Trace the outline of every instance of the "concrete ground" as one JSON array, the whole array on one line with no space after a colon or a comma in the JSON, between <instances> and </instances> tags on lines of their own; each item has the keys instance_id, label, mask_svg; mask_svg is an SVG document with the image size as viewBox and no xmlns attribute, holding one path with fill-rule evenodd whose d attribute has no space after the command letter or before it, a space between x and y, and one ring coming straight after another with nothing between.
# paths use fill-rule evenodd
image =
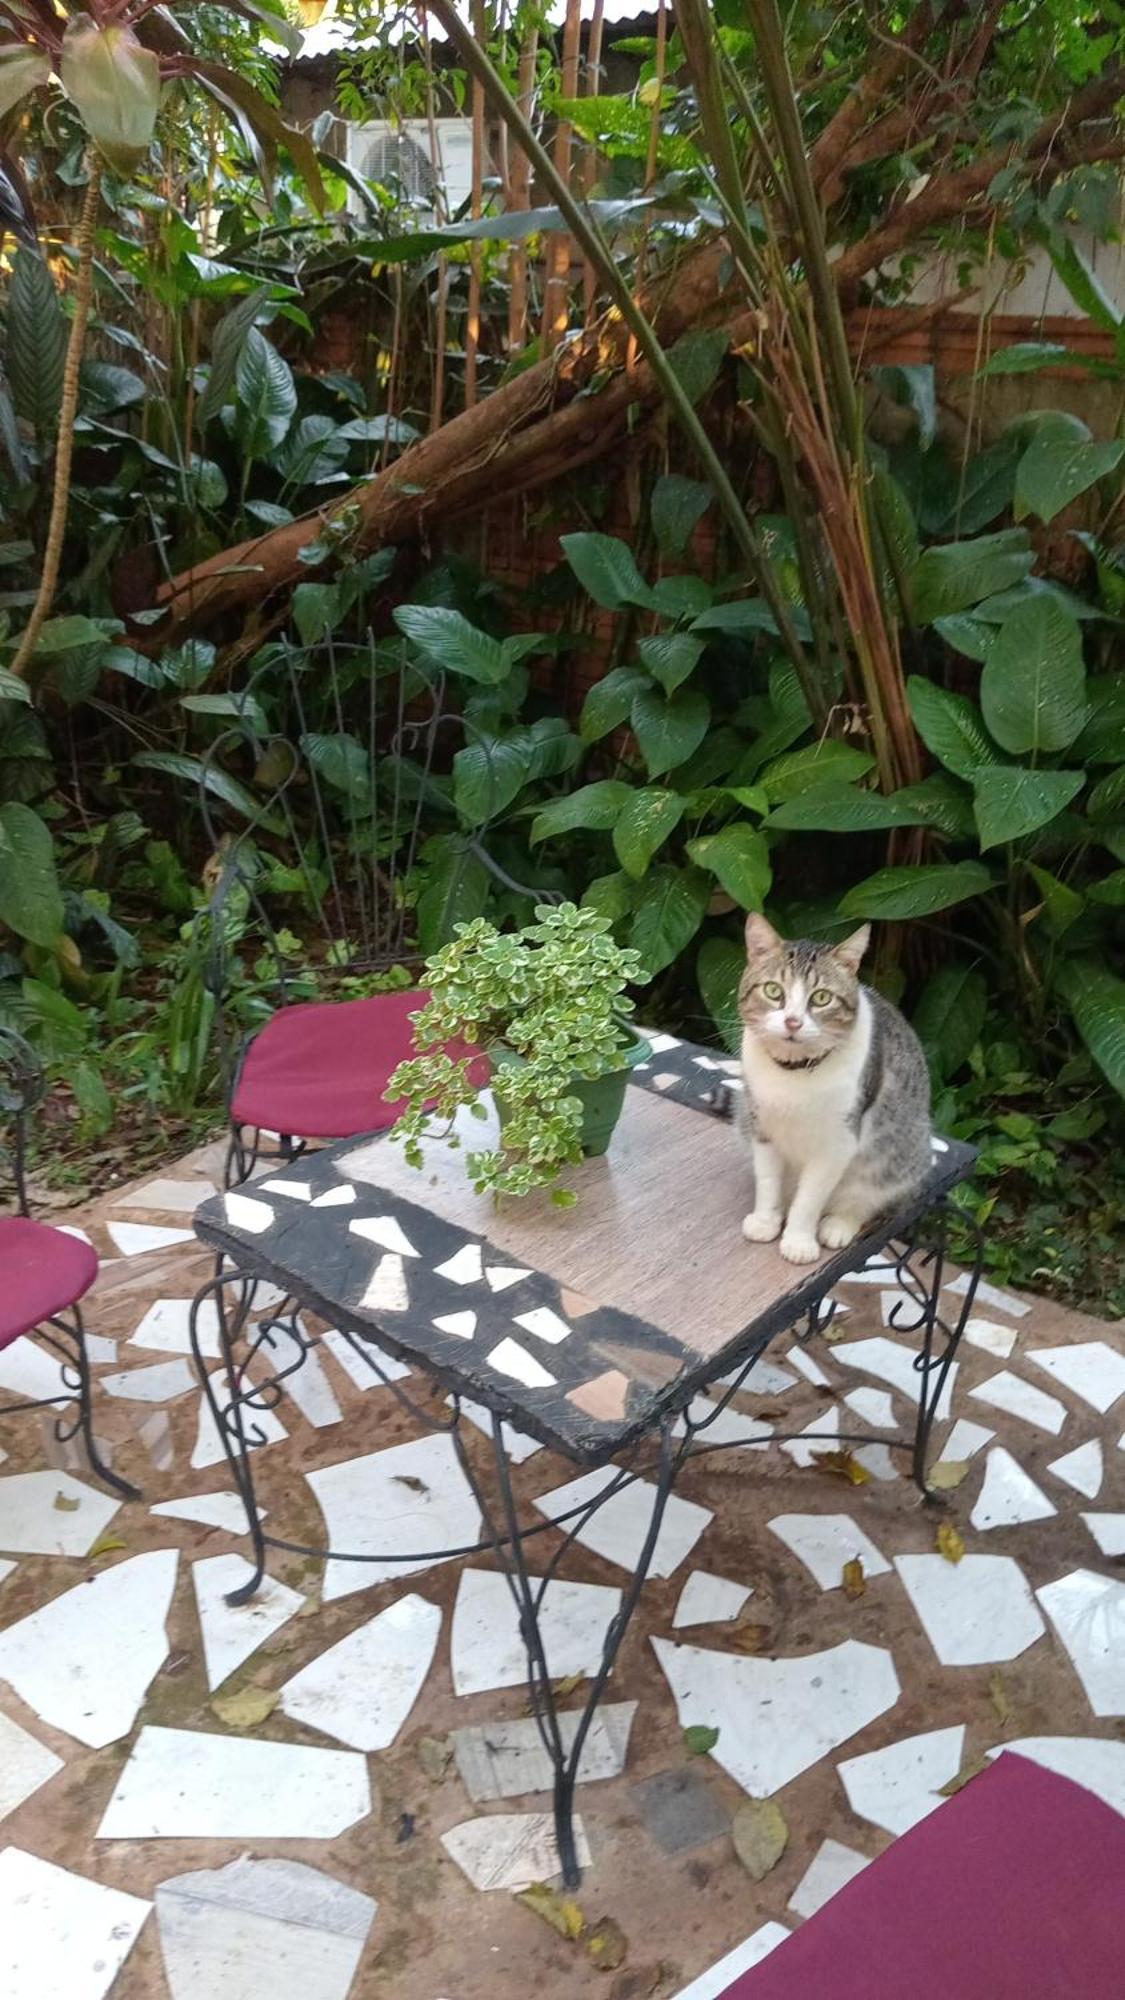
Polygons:
<instances>
[{"instance_id":1,"label":"concrete ground","mask_svg":"<svg viewBox=\"0 0 1125 2000\"><path fill-rule=\"evenodd\" d=\"M769 1922L792 1928L851 1870L873 1858L998 1745L1046 1738L1031 1750L1070 1769L1088 1744L1087 1780L1125 1810L1118 1766L1125 1714L1125 1594L1113 1557L1125 1544L1123 1328L1008 1294L980 1298L936 1454L956 1461L944 1508L923 1504L905 1476L850 1480L776 1444L716 1453L689 1467L677 1492L709 1513L671 1575L647 1583L608 1698L637 1705L621 1774L579 1786L579 1807L592 1858L577 1899L591 1929L613 1920L600 1965L586 1937L565 1938L503 1888L475 1888L441 1838L476 1818L548 1811L545 1793L474 1802L447 1751L452 1731L525 1718L526 1689L453 1694L450 1627L464 1572L493 1567L483 1555L321 1601L322 1564L275 1552L270 1575L292 1591L261 1629L209 1614L215 1656L245 1655L221 1686L209 1687L193 1565L246 1553L247 1541L227 1529L152 1513L154 1503L228 1489L226 1461L197 1467L201 1395L174 1372L167 1401L123 1396L120 1374L176 1362L177 1352L130 1343L155 1300L189 1300L212 1263L195 1241L112 1236L123 1223L181 1231L220 1163L214 1148L168 1167L153 1195L151 1178L65 1220L87 1231L105 1262L86 1314L91 1332L118 1345L97 1366L97 1430L145 1499L122 1505L79 1555L32 1553L90 1515L96 1484L38 1416L2 1421L0 1580L0 1715L59 1759L3 1817L1 1844L148 1903L169 1879L251 1858L303 1862L327 1879L320 1917L297 1922L319 1940L310 1960L288 1960L280 1892L229 1898L220 1924L187 1892L72 1931L66 2000L284 1999L287 1964L309 2000L520 2000L537 1991L564 2000L600 1990L608 2000L706 2000L705 1970ZM385 1749L350 1753L348 1783L370 1781L370 1807L331 1837L276 1837L264 1798L258 1823L228 1838L165 1830L151 1837L97 1837L103 1815L145 1726L340 1753L341 1737L258 1704L258 1720L225 1721L211 1704L239 1691L275 1692L328 1648L409 1595L440 1611L440 1634L416 1699ZM770 1356L790 1378L739 1406L790 1435L838 1412L847 1431L874 1415L910 1427L911 1405L875 1368L908 1344L884 1323L881 1287L856 1281L837 1288L848 1314L791 1365L792 1341L777 1341ZM287 1399L277 1411L288 1436L255 1453L260 1499L274 1533L311 1542L323 1531L306 1473L398 1446L421 1433L385 1386L359 1390L330 1351L319 1350L331 1395L316 1426ZM163 1642L157 1638L150 1677L136 1665L154 1621L125 1648L112 1606L35 1642L12 1630L40 1608L153 1550L180 1552ZM789 1830L782 1856L758 1882L738 1857L730 1825L752 1790L771 1793ZM49 1718L84 1714L74 1688L89 1684L93 1708L113 1705L97 1676L112 1655L119 1684L138 1676L137 1693L99 1748ZM673 1626L684 1583L696 1570L753 1592L730 1617ZM540 1448L516 1472L524 1510L576 1470ZM623 1565L577 1547L567 1575L618 1591L628 1579ZM54 1997L33 1960L0 1982L8 2000ZM60 1482L36 1515L17 1476L47 1465ZM849 1772L850 1798L838 1766L920 1737L896 1759ZM44 1932L70 1921L66 1882L53 1879ZM285 1804L298 1821L318 1782L295 1771ZM963 1537L965 1558L952 1564L935 1542L946 1522ZM718 1728L711 1753L690 1755L684 1726ZM157 1817L176 1823L177 1779L160 1782ZM332 1884L349 1885L379 1907L343 1899L333 1906ZM0 1855L0 1973L6 1932L4 1857ZM844 1562L859 1552L865 1563L844 1590ZM812 1676L786 1664L825 1654ZM381 1699L377 1670L357 1689Z\"/></svg>"}]
</instances>

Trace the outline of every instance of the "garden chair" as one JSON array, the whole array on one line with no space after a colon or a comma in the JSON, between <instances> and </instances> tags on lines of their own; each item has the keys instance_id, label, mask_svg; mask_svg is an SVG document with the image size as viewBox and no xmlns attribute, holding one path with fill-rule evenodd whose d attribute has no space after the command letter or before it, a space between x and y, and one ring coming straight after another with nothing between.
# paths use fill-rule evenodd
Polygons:
<instances>
[{"instance_id":1,"label":"garden chair","mask_svg":"<svg viewBox=\"0 0 1125 2000\"><path fill-rule=\"evenodd\" d=\"M206 913L206 985L215 1005L230 1131L224 1185L234 1187L255 1172L265 1135L276 1137L279 1158L292 1161L309 1143L373 1133L392 1124L398 1109L386 1101L387 1083L397 1064L414 1053L410 1018L429 997L413 984L372 991L401 968L416 975L422 959L406 888L431 824L423 825L424 806L449 808L449 779L436 768L437 745L474 741L489 783L490 743L447 706L444 676L401 664L388 675L369 639L355 648L326 643L311 665L308 654L280 646L247 694L235 697L236 719L213 744L201 770L201 809L215 858L215 883ZM483 847L484 826L463 835L443 895L456 908L460 872L487 870L513 892L534 895L507 876ZM244 942L266 970L251 1003L258 1019L232 1033L232 1004L239 1000L235 961ZM234 833L216 823L215 800L240 799L244 820ZM310 942L308 958L297 956L295 930Z\"/></svg>"},{"instance_id":2,"label":"garden chair","mask_svg":"<svg viewBox=\"0 0 1125 2000\"><path fill-rule=\"evenodd\" d=\"M29 1044L13 1030L0 1026L0 1113L10 1125L10 1141L2 1157L13 1178L17 1213L0 1217L0 1351L31 1334L61 1357L62 1373L59 1393L0 1406L0 1418L20 1411L78 1404L75 1418L58 1417L55 1427L56 1439L66 1444L80 1429L91 1468L102 1482L126 1498L140 1498L138 1490L106 1467L100 1456L92 1428L92 1392L84 1323L79 1303L98 1276L98 1255L88 1242L59 1228L34 1220L29 1213L26 1172L27 1120L46 1090L42 1068Z\"/></svg>"}]
</instances>

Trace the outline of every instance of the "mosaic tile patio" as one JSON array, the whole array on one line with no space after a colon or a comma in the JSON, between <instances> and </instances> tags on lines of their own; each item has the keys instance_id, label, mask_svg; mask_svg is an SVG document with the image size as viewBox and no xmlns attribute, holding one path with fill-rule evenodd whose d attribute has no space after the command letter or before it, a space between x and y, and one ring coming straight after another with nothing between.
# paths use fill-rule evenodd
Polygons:
<instances>
[{"instance_id":1,"label":"mosaic tile patio","mask_svg":"<svg viewBox=\"0 0 1125 2000\"><path fill-rule=\"evenodd\" d=\"M507 1590L485 1557L375 1572L272 1552L269 1586L247 1607L223 1599L245 1573L247 1541L210 1416L186 1367L188 1303L212 1259L186 1228L195 1204L213 1195L220 1157L210 1148L74 1218L104 1259L87 1318L96 1336L96 1429L116 1467L145 1489L140 1503L107 1497L37 1417L2 1424L0 1490L0 1994L15 2000L214 2000L524 2000L533 1990L564 2000L711 2000L943 1800L943 1789L1008 1745L1077 1780L1125 1813L1125 1586L1115 1565L1125 1550L1125 1330L990 1286L982 1289L936 1444L966 1470L940 1510L923 1504L885 1445L864 1451L865 1483L848 1484L816 1462L837 1433L911 1426L915 1388L891 1293L867 1272L839 1283L836 1338L799 1351L782 1339L724 1435L749 1441L689 1466L584 1759L577 1806L589 1871L578 1898L590 1919L612 1916L626 1938L622 1966L605 1974L511 1897L555 1866L544 1759L528 1717L521 1645ZM473 1542L478 1510L456 1466L356 1360L345 1340L309 1319L321 1342L256 1457L260 1505L279 1535L315 1542L328 1520L350 1547ZM637 1521L627 1493L602 1514L548 1595L544 1623L552 1673L588 1674L636 1553ZM445 1271L441 1334L468 1341L483 1310L519 1351L557 1352L519 1265L472 1269L460 1250ZM546 1566L573 1486L596 1479L528 1439L514 1474L524 1519L545 1523L536 1545ZM737 1861L728 1826L745 1794L775 1797L791 1829L784 1856L760 1884ZM356 1245L383 1276L385 1311L416 1247L393 1217L377 1236L365 1221ZM12 1389L55 1378L50 1357L23 1343L4 1358ZM314 1207L267 1169L244 1217L289 1200L308 1228ZM710 1756L689 1757L682 1729L699 1723L719 1730ZM934 1544L942 1520L964 1537L964 1558L950 1563ZM469 1430L469 1447L486 1481L491 1454ZM410 1391L441 1411L415 1374Z\"/></svg>"}]
</instances>

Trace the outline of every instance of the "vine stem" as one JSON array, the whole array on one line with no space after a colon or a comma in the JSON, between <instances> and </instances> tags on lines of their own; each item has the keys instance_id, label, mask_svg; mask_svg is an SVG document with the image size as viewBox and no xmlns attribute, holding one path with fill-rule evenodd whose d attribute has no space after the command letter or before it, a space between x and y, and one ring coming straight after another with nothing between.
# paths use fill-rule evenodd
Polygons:
<instances>
[{"instance_id":1,"label":"vine stem","mask_svg":"<svg viewBox=\"0 0 1125 2000\"><path fill-rule=\"evenodd\" d=\"M80 375L93 292L94 231L100 201L101 167L96 161L92 164L76 236L79 255L72 321L67 345L58 423L51 509L37 596L9 672L25 677L40 635L52 607L57 586L69 509L71 475Z\"/></svg>"}]
</instances>

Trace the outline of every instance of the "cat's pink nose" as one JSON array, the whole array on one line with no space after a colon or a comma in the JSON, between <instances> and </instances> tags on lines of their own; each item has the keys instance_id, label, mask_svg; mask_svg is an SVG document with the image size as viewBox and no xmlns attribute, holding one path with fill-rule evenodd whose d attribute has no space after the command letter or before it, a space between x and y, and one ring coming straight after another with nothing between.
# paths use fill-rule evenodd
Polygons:
<instances>
[{"instance_id":1,"label":"cat's pink nose","mask_svg":"<svg viewBox=\"0 0 1125 2000\"><path fill-rule=\"evenodd\" d=\"M802 1025L801 1018L795 1016L789 1015L784 1017L784 1025L787 1031L791 1034L796 1033Z\"/></svg>"}]
</instances>

